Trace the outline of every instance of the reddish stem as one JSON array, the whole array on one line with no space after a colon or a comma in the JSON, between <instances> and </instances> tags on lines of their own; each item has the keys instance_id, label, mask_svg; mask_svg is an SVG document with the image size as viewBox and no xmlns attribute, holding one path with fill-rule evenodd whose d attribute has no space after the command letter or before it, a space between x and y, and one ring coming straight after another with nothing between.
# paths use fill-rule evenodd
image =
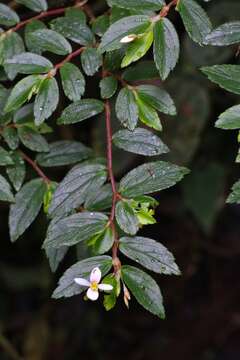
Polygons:
<instances>
[{"instance_id":1,"label":"reddish stem","mask_svg":"<svg viewBox=\"0 0 240 360\"><path fill-rule=\"evenodd\" d=\"M89 17L92 21L93 20L95 19L94 15L91 9L86 5L87 0L82 0L84 1L77 2L75 6L57 8L46 11L44 11L37 15L28 19L22 21L17 24L16 26L6 30L6 33L11 32L15 32L34 20L39 20L43 19L47 17L56 16L63 14L66 10L67 9L77 7L75 8L82 7L85 12Z\"/></svg>"},{"instance_id":2,"label":"reddish stem","mask_svg":"<svg viewBox=\"0 0 240 360\"><path fill-rule=\"evenodd\" d=\"M69 62L74 58L81 54L82 52L85 48L86 47L82 47L80 48L75 51L71 53L62 61L54 66L54 68L55 72L59 70L65 63ZM51 71L50 72L51 74Z\"/></svg>"},{"instance_id":3,"label":"reddish stem","mask_svg":"<svg viewBox=\"0 0 240 360\"><path fill-rule=\"evenodd\" d=\"M34 20L39 20L47 17L56 16L64 13L66 9L66 7L61 7L63 8L54 9L47 11L42 12L39 14L35 16L20 22L14 27L13 27L6 31L7 32L15 32Z\"/></svg>"},{"instance_id":4,"label":"reddish stem","mask_svg":"<svg viewBox=\"0 0 240 360\"><path fill-rule=\"evenodd\" d=\"M23 152L21 151L19 151L19 152L23 159L29 163L39 176L43 179L46 184L50 184L51 182L51 181L43 172L38 166L35 161L34 161Z\"/></svg>"},{"instance_id":5,"label":"reddish stem","mask_svg":"<svg viewBox=\"0 0 240 360\"><path fill-rule=\"evenodd\" d=\"M172 0L169 4L164 6L161 11L159 15L160 15L161 19L163 17L166 17L167 16L169 12L172 7L177 5L178 1L179 0Z\"/></svg>"},{"instance_id":6,"label":"reddish stem","mask_svg":"<svg viewBox=\"0 0 240 360\"><path fill-rule=\"evenodd\" d=\"M109 178L111 183L113 195L112 198L112 205L110 217L109 222L110 220L110 225L112 229L114 238L114 243L112 249L112 255L114 270L116 274L119 270L121 266L120 260L118 258L118 249L119 243L115 225L114 221L115 217L115 209L117 201L119 197L117 190L115 179L113 171L113 167L112 144L112 138L111 115L111 110L109 100L105 100L105 119L106 123L107 145L107 163Z\"/></svg>"}]
</instances>

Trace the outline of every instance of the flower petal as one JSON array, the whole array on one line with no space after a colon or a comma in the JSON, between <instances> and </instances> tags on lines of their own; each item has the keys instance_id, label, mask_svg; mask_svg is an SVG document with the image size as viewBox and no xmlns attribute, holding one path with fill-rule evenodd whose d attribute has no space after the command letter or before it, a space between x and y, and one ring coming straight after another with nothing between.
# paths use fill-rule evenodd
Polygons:
<instances>
[{"instance_id":1,"label":"flower petal","mask_svg":"<svg viewBox=\"0 0 240 360\"><path fill-rule=\"evenodd\" d=\"M113 290L113 286L109 284L99 284L98 286L100 290L105 291L112 291Z\"/></svg>"},{"instance_id":2,"label":"flower petal","mask_svg":"<svg viewBox=\"0 0 240 360\"><path fill-rule=\"evenodd\" d=\"M93 300L91 301L95 301L97 300L99 296L99 292L97 291L95 291L90 288L89 288L86 295L87 295L88 299Z\"/></svg>"},{"instance_id":3,"label":"flower petal","mask_svg":"<svg viewBox=\"0 0 240 360\"><path fill-rule=\"evenodd\" d=\"M91 284L93 282L99 283L101 279L101 270L97 267L93 269L90 275L90 280Z\"/></svg>"},{"instance_id":4,"label":"flower petal","mask_svg":"<svg viewBox=\"0 0 240 360\"><path fill-rule=\"evenodd\" d=\"M88 280L81 278L76 278L74 279L75 283L76 283L81 286L85 286L88 287L90 286L90 282Z\"/></svg>"}]
</instances>

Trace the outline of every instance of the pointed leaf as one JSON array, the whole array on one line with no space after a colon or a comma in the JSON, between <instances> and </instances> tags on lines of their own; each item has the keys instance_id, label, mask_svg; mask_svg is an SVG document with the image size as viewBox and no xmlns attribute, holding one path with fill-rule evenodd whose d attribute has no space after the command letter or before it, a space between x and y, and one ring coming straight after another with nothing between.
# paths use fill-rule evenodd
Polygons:
<instances>
[{"instance_id":1,"label":"pointed leaf","mask_svg":"<svg viewBox=\"0 0 240 360\"><path fill-rule=\"evenodd\" d=\"M9 222L11 241L13 242L17 240L33 222L37 216L41 208L43 201L43 197L46 190L46 185L42 179L36 179L29 182L23 186L21 190L17 193L16 198L15 204L11 205L10 209Z\"/></svg>"},{"instance_id":2,"label":"pointed leaf","mask_svg":"<svg viewBox=\"0 0 240 360\"><path fill-rule=\"evenodd\" d=\"M72 101L76 101L80 100L85 91L85 79L78 67L75 65L70 63L66 63L62 68L61 66L60 72L63 88L65 95Z\"/></svg>"},{"instance_id":3,"label":"pointed leaf","mask_svg":"<svg viewBox=\"0 0 240 360\"><path fill-rule=\"evenodd\" d=\"M160 131L162 130L162 126L157 111L147 103L143 101L139 95L137 94L135 94L137 106L138 106L138 111L141 122L154 129Z\"/></svg>"},{"instance_id":4,"label":"pointed leaf","mask_svg":"<svg viewBox=\"0 0 240 360\"><path fill-rule=\"evenodd\" d=\"M117 79L112 76L109 76L104 78L100 81L100 83L101 97L104 99L108 99L112 97L115 93L117 89L118 85Z\"/></svg>"},{"instance_id":5,"label":"pointed leaf","mask_svg":"<svg viewBox=\"0 0 240 360\"><path fill-rule=\"evenodd\" d=\"M230 130L236 129L240 129L240 105L236 105L228 109L223 113L220 115L215 125L217 127L223 129L232 129Z\"/></svg>"},{"instance_id":6,"label":"pointed leaf","mask_svg":"<svg viewBox=\"0 0 240 360\"><path fill-rule=\"evenodd\" d=\"M120 228L126 233L131 235L135 235L137 232L139 228L139 223L138 219L128 201L118 201L116 205L116 220Z\"/></svg>"},{"instance_id":7,"label":"pointed leaf","mask_svg":"<svg viewBox=\"0 0 240 360\"><path fill-rule=\"evenodd\" d=\"M179 12L183 21L185 28L192 40L200 44L203 44L207 35L211 32L212 26L207 14L201 6L194 0L179 0L177 5L177 9Z\"/></svg>"},{"instance_id":8,"label":"pointed leaf","mask_svg":"<svg viewBox=\"0 0 240 360\"><path fill-rule=\"evenodd\" d=\"M174 69L177 63L179 56L180 47L178 35L173 25L167 18L163 18L155 24L154 29L154 58L156 66L158 69L161 77L163 81L169 76L170 71Z\"/></svg>"},{"instance_id":9,"label":"pointed leaf","mask_svg":"<svg viewBox=\"0 0 240 360\"><path fill-rule=\"evenodd\" d=\"M16 0L17 3L24 5L30 9L36 12L39 12L46 11L48 7L47 2L46 0Z\"/></svg>"},{"instance_id":10,"label":"pointed leaf","mask_svg":"<svg viewBox=\"0 0 240 360\"><path fill-rule=\"evenodd\" d=\"M26 173L26 168L24 160L22 158L18 152L13 152L11 156L14 163L13 165L8 166L6 170L9 178L14 187L16 191L19 191L24 181Z\"/></svg>"},{"instance_id":11,"label":"pointed leaf","mask_svg":"<svg viewBox=\"0 0 240 360\"><path fill-rule=\"evenodd\" d=\"M52 201L49 210L49 214L51 217L56 216L61 216L68 213L73 209L75 209L82 205L86 198L88 194L92 192L92 191L96 192L101 185L106 181L106 171L105 166L95 164L91 165L78 164L70 171L59 185L54 193Z\"/></svg>"},{"instance_id":12,"label":"pointed leaf","mask_svg":"<svg viewBox=\"0 0 240 360\"><path fill-rule=\"evenodd\" d=\"M144 237L124 237L120 239L120 251L125 255L131 259L137 262L148 269L157 273L168 275L180 275L180 271L171 252L168 251L166 247L159 243L151 239Z\"/></svg>"},{"instance_id":13,"label":"pointed leaf","mask_svg":"<svg viewBox=\"0 0 240 360\"><path fill-rule=\"evenodd\" d=\"M139 166L131 171L121 179L120 183L120 187L119 191L122 195L130 198L135 196L152 193L158 191L168 188L174 185L182 179L189 171L188 169L174 165L170 163L162 161L157 161L155 162L147 163Z\"/></svg>"},{"instance_id":14,"label":"pointed leaf","mask_svg":"<svg viewBox=\"0 0 240 360\"><path fill-rule=\"evenodd\" d=\"M223 24L217 28L213 30L210 34L208 34L205 40L205 41L207 45L222 46L226 46L240 42L240 21L234 21L236 22L231 22Z\"/></svg>"},{"instance_id":15,"label":"pointed leaf","mask_svg":"<svg viewBox=\"0 0 240 360\"><path fill-rule=\"evenodd\" d=\"M60 55L66 55L72 52L72 48L69 42L60 34L55 31L47 29L39 29L32 32L30 32L28 36L31 41L35 43L35 45L41 49L43 51L47 51Z\"/></svg>"},{"instance_id":16,"label":"pointed leaf","mask_svg":"<svg viewBox=\"0 0 240 360\"><path fill-rule=\"evenodd\" d=\"M109 5L112 7L112 6L116 6L121 8L133 10L154 10L152 11L160 10L165 3L165 1L163 0L140 0L142 1L136 0L108 0Z\"/></svg>"},{"instance_id":17,"label":"pointed leaf","mask_svg":"<svg viewBox=\"0 0 240 360\"><path fill-rule=\"evenodd\" d=\"M57 82L55 78L51 77L52 78L47 78L42 82L37 95L35 99L34 106L34 121L37 126L41 125L45 120L49 118L56 109L58 105L59 99L59 90Z\"/></svg>"},{"instance_id":18,"label":"pointed leaf","mask_svg":"<svg viewBox=\"0 0 240 360\"><path fill-rule=\"evenodd\" d=\"M221 87L227 90L236 94L240 94L240 65L214 65L216 66L204 67L201 69L203 73L207 75L207 76L212 82L216 83Z\"/></svg>"},{"instance_id":19,"label":"pointed leaf","mask_svg":"<svg viewBox=\"0 0 240 360\"><path fill-rule=\"evenodd\" d=\"M116 109L115 107L117 119L118 118L119 119L123 126L127 127L130 130L134 130L137 124L138 118L138 109L133 92L126 87L126 88L121 89L118 95L116 102Z\"/></svg>"},{"instance_id":20,"label":"pointed leaf","mask_svg":"<svg viewBox=\"0 0 240 360\"><path fill-rule=\"evenodd\" d=\"M227 199L227 203L231 203L229 204L235 203L239 204L240 202L240 180L238 181L233 185L231 194L229 196Z\"/></svg>"},{"instance_id":21,"label":"pointed leaf","mask_svg":"<svg viewBox=\"0 0 240 360\"><path fill-rule=\"evenodd\" d=\"M87 76L93 76L98 70L102 64L102 57L98 50L95 48L88 48L82 52L81 57L81 61L82 67Z\"/></svg>"},{"instance_id":22,"label":"pointed leaf","mask_svg":"<svg viewBox=\"0 0 240 360\"><path fill-rule=\"evenodd\" d=\"M26 147L33 151L40 152L48 152L49 150L49 146L45 138L36 131L27 126L22 126L18 128L18 134L21 141Z\"/></svg>"},{"instance_id":23,"label":"pointed leaf","mask_svg":"<svg viewBox=\"0 0 240 360\"><path fill-rule=\"evenodd\" d=\"M89 27L86 24L85 20L82 19L78 16L70 16L68 11L68 16L58 18L53 20L50 24L52 29L65 37L78 44L86 46L94 43L95 39L93 34ZM75 11L77 10L76 8Z\"/></svg>"},{"instance_id":24,"label":"pointed leaf","mask_svg":"<svg viewBox=\"0 0 240 360\"><path fill-rule=\"evenodd\" d=\"M176 108L172 99L168 93L163 89L157 86L153 85L141 85L135 88L137 92L140 99L158 111L169 115L176 115Z\"/></svg>"},{"instance_id":25,"label":"pointed leaf","mask_svg":"<svg viewBox=\"0 0 240 360\"><path fill-rule=\"evenodd\" d=\"M69 248L64 246L58 249L52 248L47 248L45 249L47 258L48 258L50 267L52 272L55 272L57 269L61 261L62 261L66 254Z\"/></svg>"},{"instance_id":26,"label":"pointed leaf","mask_svg":"<svg viewBox=\"0 0 240 360\"><path fill-rule=\"evenodd\" d=\"M10 153L4 149L4 148L0 146L0 166L12 165L13 163L13 161L10 155Z\"/></svg>"},{"instance_id":27,"label":"pointed leaf","mask_svg":"<svg viewBox=\"0 0 240 360\"><path fill-rule=\"evenodd\" d=\"M41 76L37 75L31 75L27 77L18 82L13 89L8 99L7 103L5 107L5 112L15 111L19 108L28 100L34 89L40 85L42 79Z\"/></svg>"},{"instance_id":28,"label":"pointed leaf","mask_svg":"<svg viewBox=\"0 0 240 360\"><path fill-rule=\"evenodd\" d=\"M20 20L16 12L11 9L11 8L6 5L2 4L0 4L0 24L3 25L8 26L12 26L18 23Z\"/></svg>"},{"instance_id":29,"label":"pointed leaf","mask_svg":"<svg viewBox=\"0 0 240 360\"><path fill-rule=\"evenodd\" d=\"M79 142L75 141L63 140L64 141L59 141L49 144L49 152L47 153L38 154L36 159L40 166L49 167L53 167L73 164L84 160L90 156L92 152L89 148Z\"/></svg>"},{"instance_id":30,"label":"pointed leaf","mask_svg":"<svg viewBox=\"0 0 240 360\"><path fill-rule=\"evenodd\" d=\"M126 67L132 63L133 62L135 62L144 56L150 48L153 42L153 31L151 30L145 33L141 36L132 42L127 49L126 54L123 59L121 65L121 67Z\"/></svg>"},{"instance_id":31,"label":"pointed leaf","mask_svg":"<svg viewBox=\"0 0 240 360\"><path fill-rule=\"evenodd\" d=\"M132 34L139 34L144 33L151 24L148 16L142 15L135 15L133 16L125 17L119 20L112 24L102 38L102 41L100 45L100 49L102 52L114 50L120 48L123 44L119 41L126 36Z\"/></svg>"},{"instance_id":32,"label":"pointed leaf","mask_svg":"<svg viewBox=\"0 0 240 360\"><path fill-rule=\"evenodd\" d=\"M159 137L155 135L151 132L149 130L140 128L136 128L136 129L132 131L126 130L121 130L114 134L113 139L114 144L118 147L126 151L147 156L154 156L169 152L168 147L163 143Z\"/></svg>"},{"instance_id":33,"label":"pointed leaf","mask_svg":"<svg viewBox=\"0 0 240 360\"><path fill-rule=\"evenodd\" d=\"M82 100L76 101L76 102L68 106L63 112L61 116L58 120L58 124L73 124L84 120L92 117L100 113L104 110L104 106L103 102L100 101L95 99L84 99Z\"/></svg>"},{"instance_id":34,"label":"pointed leaf","mask_svg":"<svg viewBox=\"0 0 240 360\"><path fill-rule=\"evenodd\" d=\"M165 318L165 311L164 311L162 295L158 286L154 279L153 279L147 274L141 270L132 266L123 265L122 268L122 274L123 280L127 286L133 294L137 301L147 310L163 319Z\"/></svg>"},{"instance_id":35,"label":"pointed leaf","mask_svg":"<svg viewBox=\"0 0 240 360\"><path fill-rule=\"evenodd\" d=\"M1 175L0 176L0 201L13 202L15 201L12 193L11 188L9 184L5 178Z\"/></svg>"},{"instance_id":36,"label":"pointed leaf","mask_svg":"<svg viewBox=\"0 0 240 360\"><path fill-rule=\"evenodd\" d=\"M5 68L8 70L14 69L16 72L24 74L37 74L46 73L52 69L53 67L52 63L47 59L46 58L36 54L28 52L24 52L22 53L17 55L5 61L4 64Z\"/></svg>"},{"instance_id":37,"label":"pointed leaf","mask_svg":"<svg viewBox=\"0 0 240 360\"><path fill-rule=\"evenodd\" d=\"M19 140L18 136L17 131L15 128L9 127L5 127L2 133L2 135L5 141L12 151L18 148L19 144Z\"/></svg>"}]
</instances>

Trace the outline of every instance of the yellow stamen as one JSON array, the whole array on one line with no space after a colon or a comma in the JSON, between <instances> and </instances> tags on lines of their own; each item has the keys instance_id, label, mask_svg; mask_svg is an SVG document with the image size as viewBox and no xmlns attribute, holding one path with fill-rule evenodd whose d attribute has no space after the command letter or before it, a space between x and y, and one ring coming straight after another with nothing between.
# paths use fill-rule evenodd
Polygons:
<instances>
[{"instance_id":1,"label":"yellow stamen","mask_svg":"<svg viewBox=\"0 0 240 360\"><path fill-rule=\"evenodd\" d=\"M98 289L98 283L96 282L92 282L90 286L90 287L93 291L97 291Z\"/></svg>"}]
</instances>

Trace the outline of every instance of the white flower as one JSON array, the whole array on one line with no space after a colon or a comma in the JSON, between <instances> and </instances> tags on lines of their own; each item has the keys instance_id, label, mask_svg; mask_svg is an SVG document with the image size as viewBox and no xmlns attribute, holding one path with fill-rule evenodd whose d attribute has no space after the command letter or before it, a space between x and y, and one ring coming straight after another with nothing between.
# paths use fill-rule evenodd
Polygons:
<instances>
[{"instance_id":1,"label":"white flower","mask_svg":"<svg viewBox=\"0 0 240 360\"><path fill-rule=\"evenodd\" d=\"M133 34L129 34L131 35L128 35L124 37L120 40L120 43L129 43L135 40L137 36L138 35Z\"/></svg>"},{"instance_id":2,"label":"white flower","mask_svg":"<svg viewBox=\"0 0 240 360\"><path fill-rule=\"evenodd\" d=\"M111 291L113 290L113 286L109 284L99 284L101 279L101 270L97 267L91 271L90 277L90 281L87 280L82 278L75 278L74 280L78 285L86 287L89 287L86 294L88 298L89 299L93 301L97 300L99 296L99 290L106 291Z\"/></svg>"}]
</instances>

